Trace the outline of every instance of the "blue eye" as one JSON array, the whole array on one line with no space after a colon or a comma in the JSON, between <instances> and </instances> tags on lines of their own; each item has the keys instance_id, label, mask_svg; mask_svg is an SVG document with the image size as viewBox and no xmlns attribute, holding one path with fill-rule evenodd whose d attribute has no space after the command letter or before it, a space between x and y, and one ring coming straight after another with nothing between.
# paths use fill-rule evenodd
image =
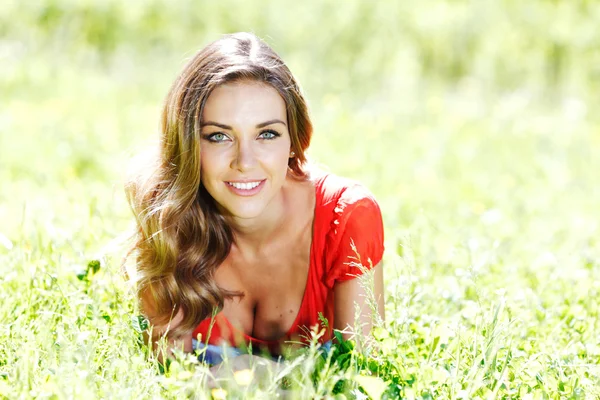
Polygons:
<instances>
[{"instance_id":1,"label":"blue eye","mask_svg":"<svg viewBox=\"0 0 600 400\"><path fill-rule=\"evenodd\" d=\"M219 132L211 134L203 135L204 139L209 141L217 143L218 142L222 142L227 140L227 136L224 134Z\"/></svg>"},{"instance_id":2,"label":"blue eye","mask_svg":"<svg viewBox=\"0 0 600 400\"><path fill-rule=\"evenodd\" d=\"M276 139L276 138L281 136L280 134L275 131L271 130L265 130L260 133L259 137L263 139L270 140Z\"/></svg>"}]
</instances>

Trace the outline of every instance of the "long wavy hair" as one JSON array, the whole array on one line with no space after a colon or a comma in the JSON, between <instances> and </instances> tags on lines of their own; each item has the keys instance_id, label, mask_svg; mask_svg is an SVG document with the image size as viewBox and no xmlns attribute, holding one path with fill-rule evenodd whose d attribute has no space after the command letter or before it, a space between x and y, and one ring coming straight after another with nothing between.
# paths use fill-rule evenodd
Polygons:
<instances>
[{"instance_id":1,"label":"long wavy hair","mask_svg":"<svg viewBox=\"0 0 600 400\"><path fill-rule=\"evenodd\" d=\"M238 33L225 36L202 49L189 61L173 84L165 100L162 115L159 146L149 165L126 184L126 192L137 222L136 239L132 250L135 254L135 276L137 295L141 302L142 311L154 325L166 325L174 315L182 314L183 320L167 334L171 337L177 337L194 329L198 323L223 307L224 300L241 294L221 289L214 280L215 271L228 255L234 239L232 230L218 210L213 199L201 184L200 141L201 118L206 101L213 90L221 84L247 80L265 83L276 89L285 102L292 149L296 155L288 161L288 174L299 179L307 178L305 150L309 147L312 129L306 103L299 86L289 69L277 54L263 41L250 33Z\"/></svg>"}]
</instances>

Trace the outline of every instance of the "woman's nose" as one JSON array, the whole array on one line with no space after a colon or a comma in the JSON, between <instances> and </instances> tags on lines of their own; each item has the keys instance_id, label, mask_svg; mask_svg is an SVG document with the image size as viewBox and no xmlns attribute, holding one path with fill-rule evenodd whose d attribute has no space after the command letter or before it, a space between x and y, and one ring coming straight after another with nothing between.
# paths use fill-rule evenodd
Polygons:
<instances>
[{"instance_id":1,"label":"woman's nose","mask_svg":"<svg viewBox=\"0 0 600 400\"><path fill-rule=\"evenodd\" d=\"M255 152L253 148L252 143L248 143L243 141L239 141L238 144L236 154L232 162L232 168L244 172L252 169L256 165L257 161Z\"/></svg>"}]
</instances>

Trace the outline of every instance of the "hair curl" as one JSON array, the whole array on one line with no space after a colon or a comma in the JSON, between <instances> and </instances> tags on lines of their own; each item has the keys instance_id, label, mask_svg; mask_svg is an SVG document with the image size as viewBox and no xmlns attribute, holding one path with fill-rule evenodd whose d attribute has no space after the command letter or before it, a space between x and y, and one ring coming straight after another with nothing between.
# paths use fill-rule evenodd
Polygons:
<instances>
[{"instance_id":1,"label":"hair curl","mask_svg":"<svg viewBox=\"0 0 600 400\"><path fill-rule=\"evenodd\" d=\"M196 54L187 64L172 86L164 103L158 152L151 160L152 166L127 183L126 192L137 222L136 240L132 250L136 253L136 289L143 311L153 324L164 325L181 311L183 320L169 332L170 336L177 337L194 329L198 323L223 307L224 299L241 294L221 289L214 280L214 271L228 256L233 240L233 232L218 210L212 198L201 184L200 153L200 132L202 111L210 94L216 87L225 83L247 80L262 82L276 89L285 102L292 150L296 153L288 165L290 175L300 179L307 178L305 150L309 147L312 130L306 103L299 86L291 72L278 55L265 43L254 35L247 33L235 33L224 37L210 44Z\"/></svg>"}]
</instances>

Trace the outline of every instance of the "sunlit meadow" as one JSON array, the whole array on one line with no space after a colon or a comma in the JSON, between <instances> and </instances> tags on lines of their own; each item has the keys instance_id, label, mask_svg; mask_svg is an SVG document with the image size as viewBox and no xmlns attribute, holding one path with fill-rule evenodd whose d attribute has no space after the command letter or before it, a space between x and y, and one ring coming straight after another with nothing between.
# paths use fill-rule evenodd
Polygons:
<instances>
[{"instance_id":1,"label":"sunlit meadow","mask_svg":"<svg viewBox=\"0 0 600 400\"><path fill-rule=\"evenodd\" d=\"M7 0L0 8L0 398L274 398L541 399L592 399L600 397L600 327L598 321L600 293L600 47L600 3L589 1L354 1L156 1L142 2L51 0L26 2ZM176 75L189 56L222 33L253 30L277 50L298 77L309 101L316 132L309 156L335 173L360 180L376 194L382 208L386 229L386 321L362 349L341 345L326 359L314 344L285 362L281 371L242 370L214 387L206 367L191 356L182 356L164 370L142 345L134 298L120 271L133 218L124 199L122 186L129 159L156 139L161 102Z\"/></svg>"}]
</instances>

